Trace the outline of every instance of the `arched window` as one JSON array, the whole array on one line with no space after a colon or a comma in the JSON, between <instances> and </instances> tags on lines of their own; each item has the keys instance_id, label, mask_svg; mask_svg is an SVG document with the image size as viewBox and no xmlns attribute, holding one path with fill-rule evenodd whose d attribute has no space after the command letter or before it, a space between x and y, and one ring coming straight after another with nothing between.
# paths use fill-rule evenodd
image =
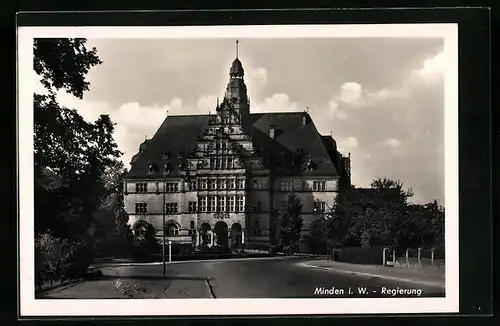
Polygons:
<instances>
[{"instance_id":1,"label":"arched window","mask_svg":"<svg viewBox=\"0 0 500 326\"><path fill-rule=\"evenodd\" d=\"M166 226L166 235L171 236L178 236L179 234L179 228L177 224L173 222L168 222Z\"/></svg>"},{"instance_id":2,"label":"arched window","mask_svg":"<svg viewBox=\"0 0 500 326\"><path fill-rule=\"evenodd\" d=\"M143 237L147 235L149 233L153 233L154 235L154 227L149 223L143 220L139 220L134 224L132 229L133 233L136 237Z\"/></svg>"}]
</instances>

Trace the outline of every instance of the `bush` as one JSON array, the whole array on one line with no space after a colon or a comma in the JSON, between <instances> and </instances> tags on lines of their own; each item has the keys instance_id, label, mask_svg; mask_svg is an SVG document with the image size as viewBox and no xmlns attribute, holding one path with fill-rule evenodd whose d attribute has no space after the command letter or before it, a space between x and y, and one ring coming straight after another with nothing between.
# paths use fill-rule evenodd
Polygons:
<instances>
[{"instance_id":1,"label":"bush","mask_svg":"<svg viewBox=\"0 0 500 326\"><path fill-rule=\"evenodd\" d=\"M156 232L153 226L149 223L143 221L139 221L134 227L133 252L133 257L141 260L148 259L151 255L160 252L160 247L157 240L155 236Z\"/></svg>"},{"instance_id":2,"label":"bush","mask_svg":"<svg viewBox=\"0 0 500 326\"><path fill-rule=\"evenodd\" d=\"M93 261L92 249L82 241L72 243L65 239L57 238L47 233L39 235L35 240L35 282L38 287L49 282L52 284L59 281L81 277L86 275L89 266Z\"/></svg>"}]
</instances>

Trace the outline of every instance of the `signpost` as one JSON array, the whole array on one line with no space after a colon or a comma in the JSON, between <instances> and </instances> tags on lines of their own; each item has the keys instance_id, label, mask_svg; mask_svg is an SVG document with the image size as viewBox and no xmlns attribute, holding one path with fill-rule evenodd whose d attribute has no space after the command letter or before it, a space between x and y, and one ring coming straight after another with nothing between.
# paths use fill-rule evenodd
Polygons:
<instances>
[{"instance_id":1,"label":"signpost","mask_svg":"<svg viewBox=\"0 0 500 326\"><path fill-rule=\"evenodd\" d=\"M170 240L168 241L169 249L169 263L173 262L172 261L172 241Z\"/></svg>"}]
</instances>

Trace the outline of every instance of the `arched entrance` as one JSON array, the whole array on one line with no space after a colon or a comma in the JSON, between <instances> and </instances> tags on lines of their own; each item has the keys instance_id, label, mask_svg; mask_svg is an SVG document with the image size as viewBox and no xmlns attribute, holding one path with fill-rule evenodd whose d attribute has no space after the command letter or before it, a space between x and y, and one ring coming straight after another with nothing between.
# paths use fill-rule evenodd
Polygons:
<instances>
[{"instance_id":1,"label":"arched entrance","mask_svg":"<svg viewBox=\"0 0 500 326\"><path fill-rule=\"evenodd\" d=\"M203 223L200 227L200 233L199 231L200 237L199 242L202 249L210 246L212 241L211 226L207 223Z\"/></svg>"},{"instance_id":2,"label":"arched entrance","mask_svg":"<svg viewBox=\"0 0 500 326\"><path fill-rule=\"evenodd\" d=\"M219 246L220 247L227 248L228 246L228 226L225 222L221 221L220 221L215 224L214 229L214 234L215 236L214 241L215 245Z\"/></svg>"},{"instance_id":3,"label":"arched entrance","mask_svg":"<svg viewBox=\"0 0 500 326\"><path fill-rule=\"evenodd\" d=\"M242 246L242 227L240 223L233 223L231 227L231 247L234 248L241 248Z\"/></svg>"}]
</instances>

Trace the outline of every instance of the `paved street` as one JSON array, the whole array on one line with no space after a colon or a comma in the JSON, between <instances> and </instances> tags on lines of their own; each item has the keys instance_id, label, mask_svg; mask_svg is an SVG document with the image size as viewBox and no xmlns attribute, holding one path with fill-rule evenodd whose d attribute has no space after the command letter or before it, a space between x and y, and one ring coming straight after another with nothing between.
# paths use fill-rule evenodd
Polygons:
<instances>
[{"instance_id":1,"label":"paved street","mask_svg":"<svg viewBox=\"0 0 500 326\"><path fill-rule=\"evenodd\" d=\"M120 298L127 297L128 293L134 293L128 297L141 298L283 298L346 297L417 297L444 296L444 289L438 286L417 284L401 281L337 272L330 270L306 267L304 263L310 259L300 258L272 257L274 258L258 258L242 260L228 260L173 263L167 266L167 277L162 278L162 264L148 264L129 266L101 266L104 276L100 279L81 283L65 288L51 291L46 295L50 298ZM402 293L412 289L413 293ZM400 291L393 295L392 290Z\"/></svg>"}]
</instances>

